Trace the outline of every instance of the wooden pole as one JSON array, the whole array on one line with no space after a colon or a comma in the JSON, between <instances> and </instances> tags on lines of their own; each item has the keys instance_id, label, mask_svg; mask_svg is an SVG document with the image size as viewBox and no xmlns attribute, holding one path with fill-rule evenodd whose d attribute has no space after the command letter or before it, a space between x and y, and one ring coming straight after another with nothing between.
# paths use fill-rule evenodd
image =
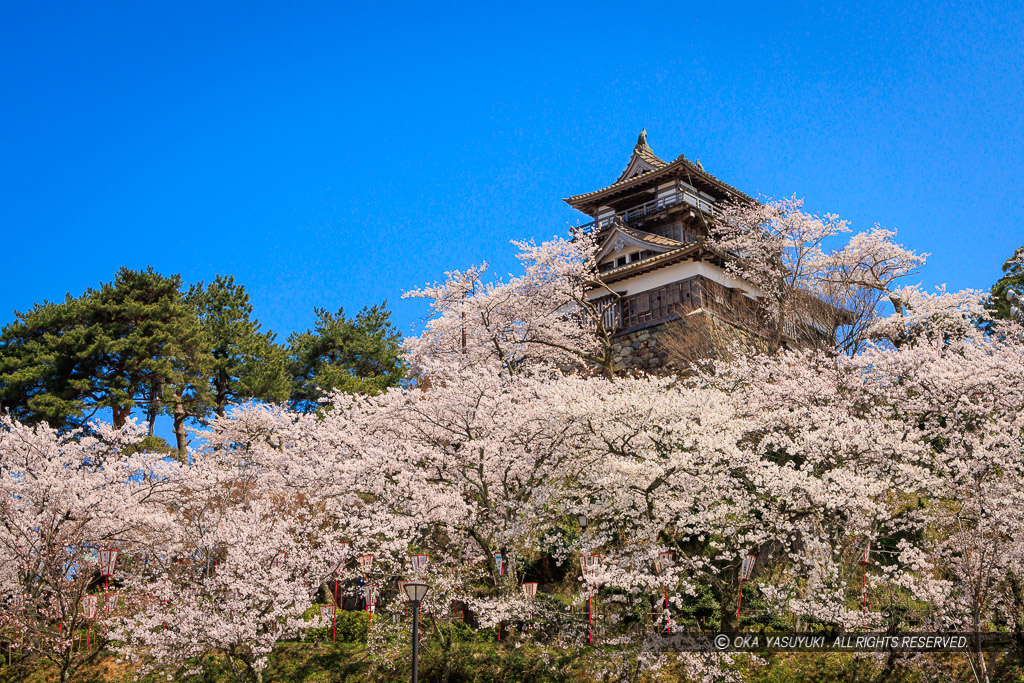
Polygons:
<instances>
[{"instance_id":1,"label":"wooden pole","mask_svg":"<svg viewBox=\"0 0 1024 683\"><path fill-rule=\"evenodd\" d=\"M742 591L743 581L741 580L739 592L739 597L736 615L736 627L738 628L739 624L740 610L742 602Z\"/></svg>"}]
</instances>

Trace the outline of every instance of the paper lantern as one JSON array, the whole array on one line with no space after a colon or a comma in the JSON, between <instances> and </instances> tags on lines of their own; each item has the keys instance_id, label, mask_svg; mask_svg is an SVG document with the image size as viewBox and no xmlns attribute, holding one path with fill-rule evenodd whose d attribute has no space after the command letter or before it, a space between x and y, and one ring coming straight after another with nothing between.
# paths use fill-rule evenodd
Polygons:
<instances>
[{"instance_id":1,"label":"paper lantern","mask_svg":"<svg viewBox=\"0 0 1024 683\"><path fill-rule=\"evenodd\" d=\"M865 565L870 564L871 540L867 539L863 548L859 562L860 565Z\"/></svg>"},{"instance_id":2,"label":"paper lantern","mask_svg":"<svg viewBox=\"0 0 1024 683\"><path fill-rule=\"evenodd\" d=\"M117 557L119 551L112 549L101 549L98 553L98 563L101 576L105 577L109 577L113 575Z\"/></svg>"},{"instance_id":3,"label":"paper lantern","mask_svg":"<svg viewBox=\"0 0 1024 683\"><path fill-rule=\"evenodd\" d=\"M749 554L743 559L740 577L741 581L750 580L752 576L756 559L756 556Z\"/></svg>"},{"instance_id":4,"label":"paper lantern","mask_svg":"<svg viewBox=\"0 0 1024 683\"><path fill-rule=\"evenodd\" d=\"M86 619L91 620L95 619L97 611L98 601L98 597L93 595L88 595L83 597L82 601L83 609Z\"/></svg>"}]
</instances>

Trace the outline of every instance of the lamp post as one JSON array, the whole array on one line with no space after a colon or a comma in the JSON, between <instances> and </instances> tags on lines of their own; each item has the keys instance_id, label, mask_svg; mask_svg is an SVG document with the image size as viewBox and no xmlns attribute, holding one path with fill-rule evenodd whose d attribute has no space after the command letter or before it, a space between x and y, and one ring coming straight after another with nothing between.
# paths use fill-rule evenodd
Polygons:
<instances>
[{"instance_id":1,"label":"lamp post","mask_svg":"<svg viewBox=\"0 0 1024 683\"><path fill-rule=\"evenodd\" d=\"M1010 304L1010 318L1018 322L1024 323L1024 312L1021 308L1024 304L1024 297L1014 289L1008 288L1005 294L1007 300Z\"/></svg>"},{"instance_id":2,"label":"lamp post","mask_svg":"<svg viewBox=\"0 0 1024 683\"><path fill-rule=\"evenodd\" d=\"M578 517L578 521L581 531L585 532L588 526L588 518L586 513L579 513L577 517Z\"/></svg>"},{"instance_id":3,"label":"lamp post","mask_svg":"<svg viewBox=\"0 0 1024 683\"><path fill-rule=\"evenodd\" d=\"M419 616L421 603L429 591L429 586L425 583L417 579L407 582L403 585L403 589L411 604L413 609L412 644L412 670L411 679L412 683L418 683L418 661L419 639Z\"/></svg>"}]
</instances>

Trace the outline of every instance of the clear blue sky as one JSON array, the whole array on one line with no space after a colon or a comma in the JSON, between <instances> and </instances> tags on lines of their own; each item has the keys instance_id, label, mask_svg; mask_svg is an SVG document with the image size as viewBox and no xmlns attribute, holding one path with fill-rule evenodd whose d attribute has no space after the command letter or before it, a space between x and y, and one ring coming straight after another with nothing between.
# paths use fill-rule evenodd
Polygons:
<instances>
[{"instance_id":1,"label":"clear blue sky","mask_svg":"<svg viewBox=\"0 0 1024 683\"><path fill-rule=\"evenodd\" d=\"M544 4L213 3L3 3L0 12L0 231L5 251L0 272L0 323L19 309L109 280L119 266L155 268L194 281L231 273L249 288L260 321L283 337L312 323L314 305L349 311L387 298L406 334L423 314L422 303L398 300L402 291L441 277L444 271L486 260L501 274L515 268L508 239L557 235L579 218L560 198L601 187L621 172L642 125L660 156L699 158L710 172L752 195L805 195L810 209L836 212L861 229L877 223L898 229L902 243L933 255L920 281L986 289L1000 275L999 266L1024 240L1024 13L1018 1L799 5L715 5L707 3Z\"/></svg>"}]
</instances>

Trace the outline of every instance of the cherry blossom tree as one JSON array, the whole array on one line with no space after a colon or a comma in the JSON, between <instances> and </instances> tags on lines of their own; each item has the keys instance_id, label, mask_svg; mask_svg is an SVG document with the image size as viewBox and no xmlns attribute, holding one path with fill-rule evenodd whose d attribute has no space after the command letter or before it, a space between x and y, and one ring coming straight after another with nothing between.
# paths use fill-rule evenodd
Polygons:
<instances>
[{"instance_id":1,"label":"cherry blossom tree","mask_svg":"<svg viewBox=\"0 0 1024 683\"><path fill-rule=\"evenodd\" d=\"M512 242L521 250L517 257L524 265L524 273L507 281L485 281L486 265L463 271L448 272L443 282L406 293L406 297L429 299L432 316L421 335L405 341L414 369L426 375L440 371L448 372L485 362L496 362L505 372L514 373L534 363L593 365L611 376L611 338L616 329L594 291L606 291L608 296L615 297L599 280L596 262L597 246L592 236L579 233L569 240L558 238L538 245L533 242Z\"/></svg>"},{"instance_id":2,"label":"cherry blossom tree","mask_svg":"<svg viewBox=\"0 0 1024 683\"><path fill-rule=\"evenodd\" d=\"M317 416L292 413L281 408L250 406L214 421L204 436L206 441L176 482L176 501L170 508L171 534L151 538L136 572L126 580L143 604L121 623L117 632L125 654L144 668L177 672L196 671L208 653L223 654L238 680L261 680L267 656L279 640L301 636L307 629L326 626L318 612L310 616L324 584L353 569L357 555L372 551L383 562L387 552L397 556L406 542L390 540L405 529L366 496L372 495L373 462L369 459L357 461L342 448L326 451L324 446L337 436L319 429Z\"/></svg>"},{"instance_id":3,"label":"cherry blossom tree","mask_svg":"<svg viewBox=\"0 0 1024 683\"><path fill-rule=\"evenodd\" d=\"M893 298L890 293L897 281L916 272L925 262L927 255L908 250L895 242L896 232L879 227L852 235L842 248L831 247L843 234L851 232L848 223L834 214L815 215L804 211L804 200L794 197L760 203L743 202L727 205L711 226L710 244L728 255L725 268L755 286L766 321L765 332L775 349L788 337L807 342L823 336L831 342L831 331L841 327L837 342L842 352L853 353L860 349L865 339L864 331L876 316L880 302Z\"/></svg>"},{"instance_id":4,"label":"cherry blossom tree","mask_svg":"<svg viewBox=\"0 0 1024 683\"><path fill-rule=\"evenodd\" d=\"M125 550L160 532L165 525L158 508L171 492L167 484L178 468L158 456L132 452L145 433L131 421L118 431L98 422L91 425L91 434L61 434L43 425L27 426L5 417L0 419L0 588L6 595L0 606L0 625L9 634L20 654L31 661L39 657L54 663L63 682L110 645L106 622L123 610L130 601L116 581L112 590L102 590L97 563L97 552L104 547ZM89 619L87 601L99 600L99 619Z\"/></svg>"}]
</instances>

